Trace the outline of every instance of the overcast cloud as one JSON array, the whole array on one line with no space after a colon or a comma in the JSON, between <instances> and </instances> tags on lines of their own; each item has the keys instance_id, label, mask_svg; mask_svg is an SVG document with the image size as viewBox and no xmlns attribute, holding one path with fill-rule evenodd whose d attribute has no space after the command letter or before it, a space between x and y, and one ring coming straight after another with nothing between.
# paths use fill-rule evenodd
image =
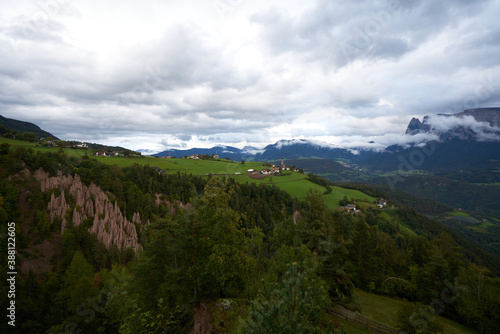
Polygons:
<instances>
[{"instance_id":1,"label":"overcast cloud","mask_svg":"<svg viewBox=\"0 0 500 334\"><path fill-rule=\"evenodd\" d=\"M248 145L261 147L281 139L308 138L338 145L352 146L374 141L377 147L415 140L401 137L412 117L445 113L458 113L468 108L500 106L500 1L417 0L345 1L327 0L305 1L218 0L181 2L153 0L139 2L130 0L89 1L75 0L20 0L0 2L0 115L32 122L61 138L124 146L133 149L165 150L169 148L208 147L220 144L242 147Z\"/></svg>"}]
</instances>

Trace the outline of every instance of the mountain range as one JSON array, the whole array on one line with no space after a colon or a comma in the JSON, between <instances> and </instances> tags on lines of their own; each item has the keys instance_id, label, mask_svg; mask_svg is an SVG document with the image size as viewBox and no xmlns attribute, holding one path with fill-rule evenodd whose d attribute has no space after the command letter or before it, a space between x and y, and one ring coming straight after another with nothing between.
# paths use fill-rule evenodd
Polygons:
<instances>
[{"instance_id":1,"label":"mountain range","mask_svg":"<svg viewBox=\"0 0 500 334\"><path fill-rule=\"evenodd\" d=\"M405 145L399 144L390 146L383 150L376 150L369 147L357 148L345 148L323 142L303 139L281 140L262 149L248 147L241 149L235 147L221 146L210 148L194 148L186 150L177 150L173 149L154 154L159 157L174 156L180 157L195 154L216 154L223 158L228 158L234 160L247 160L276 161L282 158L289 159L295 159L318 158L344 162L376 170L407 170L421 169L430 171L496 167L500 166L500 108L483 108L479 109L469 109L457 114L439 114L435 116L425 116L422 122L415 117L411 120L405 132L406 136L418 136L421 140L411 145ZM300 161L296 165L301 168Z\"/></svg>"},{"instance_id":2,"label":"mountain range","mask_svg":"<svg viewBox=\"0 0 500 334\"><path fill-rule=\"evenodd\" d=\"M210 148L172 149L153 154L158 157L182 157L194 154L213 154L236 161L265 161L272 162L279 161L282 157L288 160L293 159L297 167L302 168L301 159L328 159L330 165L340 170L338 162L372 170L388 171L401 170L405 171L418 169L432 171L484 168L500 168L500 107L469 109L456 114L439 114L424 117L422 121L416 118L411 119L403 136L406 142L415 142L411 144L396 144L381 150L379 146L374 145L355 148L347 148L315 140L299 139L281 140L261 148L247 146L242 149L230 146L218 146ZM0 116L0 124L12 129L19 133L32 132L38 137L51 137L57 140L55 136L41 129L37 125ZM304 165L310 165L304 161Z\"/></svg>"}]
</instances>

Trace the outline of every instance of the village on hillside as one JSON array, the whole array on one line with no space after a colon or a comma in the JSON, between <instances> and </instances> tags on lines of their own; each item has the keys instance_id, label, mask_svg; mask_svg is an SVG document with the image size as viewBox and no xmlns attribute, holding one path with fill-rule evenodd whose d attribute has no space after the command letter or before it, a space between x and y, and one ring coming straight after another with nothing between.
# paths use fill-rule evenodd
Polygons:
<instances>
[{"instance_id":1,"label":"village on hillside","mask_svg":"<svg viewBox=\"0 0 500 334\"><path fill-rule=\"evenodd\" d=\"M247 170L247 173L255 175L273 175L277 173L280 173L280 171L291 171L298 172L301 170L300 169L293 166L288 166L284 163L284 159L282 156L281 161L281 165L278 166L274 164L270 164L269 168L265 168L259 171L252 169Z\"/></svg>"},{"instance_id":2,"label":"village on hillside","mask_svg":"<svg viewBox=\"0 0 500 334\"><path fill-rule=\"evenodd\" d=\"M339 207L338 206L338 210L345 214L350 214L358 216L357 215L362 212L358 209L356 204L354 204L350 203L350 204L343 205ZM387 200L383 199L384 198L380 198L376 200L375 199L374 204L380 209L386 208L387 204Z\"/></svg>"},{"instance_id":3,"label":"village on hillside","mask_svg":"<svg viewBox=\"0 0 500 334\"><path fill-rule=\"evenodd\" d=\"M281 172L279 171L289 171L300 172L300 169L293 166L287 166L284 161L284 159L282 156L280 165L269 164L269 168L264 168L260 170L250 169L246 172L251 176L266 176L270 175L271 176ZM220 159L219 155L215 154L210 155L208 154L192 154L188 157L191 159L201 159L205 160L210 159ZM162 158L172 159L170 155Z\"/></svg>"}]
</instances>

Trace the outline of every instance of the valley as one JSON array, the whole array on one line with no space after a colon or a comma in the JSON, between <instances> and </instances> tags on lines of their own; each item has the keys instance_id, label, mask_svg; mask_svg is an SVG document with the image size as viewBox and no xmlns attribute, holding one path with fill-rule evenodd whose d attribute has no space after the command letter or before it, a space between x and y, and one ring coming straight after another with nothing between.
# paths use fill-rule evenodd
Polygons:
<instances>
[{"instance_id":1,"label":"valley","mask_svg":"<svg viewBox=\"0 0 500 334\"><path fill-rule=\"evenodd\" d=\"M375 169L364 166L359 158L347 159L347 154L337 160L296 155L290 158L282 151L284 158L236 160L205 151L167 157L144 156L129 150L75 142L30 142L0 137L0 219L17 223L19 277L19 320L24 324L21 332L41 332L54 333L70 328L91 332L137 333L146 323L155 332L184 333L200 327L218 332L243 333L264 326L266 333L287 326L303 326L319 333L344 330L350 333L365 333L364 322L373 321L392 329L454 333L494 332L498 322L500 259L500 221L497 210L498 169L489 167L475 170L407 169L403 171ZM356 322L330 313L333 308L358 314ZM302 307L289 309L279 301L284 298ZM472 289L478 281L483 284L480 296ZM294 282L296 293L290 294L290 282ZM95 152L112 152L108 156L97 156ZM287 314L298 322L286 323ZM291 145L308 145L300 140ZM284 313L269 313L270 308Z\"/></svg>"}]
</instances>

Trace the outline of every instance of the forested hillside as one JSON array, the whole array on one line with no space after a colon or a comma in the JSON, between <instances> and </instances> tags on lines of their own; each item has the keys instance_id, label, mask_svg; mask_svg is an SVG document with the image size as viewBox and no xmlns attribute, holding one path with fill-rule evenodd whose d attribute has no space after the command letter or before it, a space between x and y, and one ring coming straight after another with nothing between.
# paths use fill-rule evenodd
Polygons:
<instances>
[{"instance_id":1,"label":"forested hillside","mask_svg":"<svg viewBox=\"0 0 500 334\"><path fill-rule=\"evenodd\" d=\"M4 117L0 115L0 133L2 136L6 135L11 138L15 137L22 138L27 133L33 135L33 137L38 139L48 137L58 140L58 138L50 133L41 129L36 125L32 123L17 120Z\"/></svg>"},{"instance_id":2,"label":"forested hillside","mask_svg":"<svg viewBox=\"0 0 500 334\"><path fill-rule=\"evenodd\" d=\"M453 207L494 215L500 217L500 208L497 201L500 197L500 187L494 182L498 182L500 173L497 172L489 174L495 174L496 178L491 177L487 181L471 182L464 180L459 180L451 178L457 176L448 172L437 175L422 175L406 176L403 182L399 182L395 187L412 195L437 201ZM372 181L386 186L390 181L390 177L373 179ZM477 175L485 174L486 170L479 170ZM463 177L466 177L467 172L463 172Z\"/></svg>"},{"instance_id":3,"label":"forested hillside","mask_svg":"<svg viewBox=\"0 0 500 334\"><path fill-rule=\"evenodd\" d=\"M407 299L415 304L407 316L408 308L400 309L397 326L417 330L436 328L433 313L426 313L431 306L435 312L487 333L495 333L500 326L500 302L499 259L475 246L444 226L406 207L390 201L386 208L378 208L375 204L346 198L342 204L355 204L360 211L356 214L328 209L321 192L311 190L304 200L298 200L276 186L236 181L230 177L194 176L178 171L166 173L147 166L134 165L125 167L102 163L93 158L66 155L62 150L44 153L2 144L0 151L0 209L1 235L8 235L8 221L16 224L16 333L186 333L206 325L219 332L240 333L322 333L341 325L326 314L330 307L340 305L352 310L362 310L364 306L353 299L355 287L374 293ZM127 235L135 234L140 245L137 250L112 242L115 236L108 231L127 228L110 218L111 212L133 223L136 231L124 230ZM52 178L65 177L68 182L46 190L34 176L44 170ZM233 317L213 323L207 320L208 304ZM79 189L96 188L87 198L81 199L71 194L76 179L81 180ZM6 297L10 288L7 279L7 257L3 257L1 294ZM63 212L58 212L49 204L57 199L65 203ZM110 210L99 211L98 202L110 203ZM2 251L7 255L7 237L0 239ZM90 232L93 227L104 221L103 231ZM0 331L7 333L12 329L4 320ZM2 309L7 310L9 300L2 298ZM104 243L102 235L109 235L111 242Z\"/></svg>"}]
</instances>

